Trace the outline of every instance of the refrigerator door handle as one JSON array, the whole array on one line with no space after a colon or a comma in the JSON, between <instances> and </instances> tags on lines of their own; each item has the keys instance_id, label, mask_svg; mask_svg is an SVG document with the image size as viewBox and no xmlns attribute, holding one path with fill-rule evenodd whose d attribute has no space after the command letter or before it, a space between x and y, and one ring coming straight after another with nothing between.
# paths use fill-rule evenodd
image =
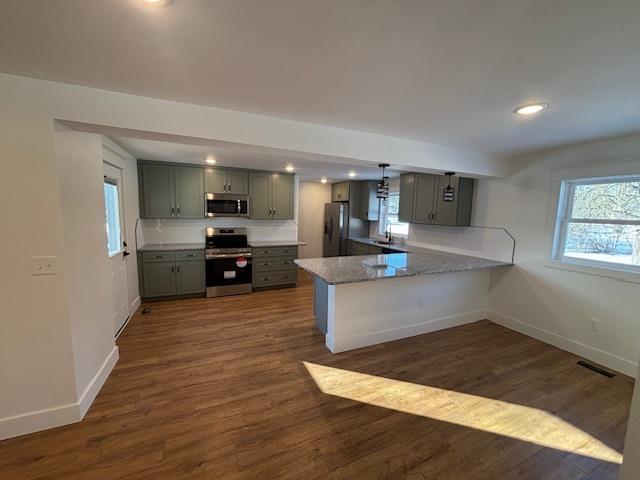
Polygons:
<instances>
[{"instance_id":1,"label":"refrigerator door handle","mask_svg":"<svg viewBox=\"0 0 640 480\"><path fill-rule=\"evenodd\" d=\"M332 242L333 226L333 217L330 218L329 235L329 241Z\"/></svg>"}]
</instances>

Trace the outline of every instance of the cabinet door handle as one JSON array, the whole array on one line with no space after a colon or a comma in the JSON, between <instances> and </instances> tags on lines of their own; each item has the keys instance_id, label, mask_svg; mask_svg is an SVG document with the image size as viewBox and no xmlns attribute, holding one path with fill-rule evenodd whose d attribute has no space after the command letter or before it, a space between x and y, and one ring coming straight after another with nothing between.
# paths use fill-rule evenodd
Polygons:
<instances>
[{"instance_id":1,"label":"cabinet door handle","mask_svg":"<svg viewBox=\"0 0 640 480\"><path fill-rule=\"evenodd\" d=\"M175 268L173 265L171 268L171 273L175 273Z\"/></svg>"},{"instance_id":2,"label":"cabinet door handle","mask_svg":"<svg viewBox=\"0 0 640 480\"><path fill-rule=\"evenodd\" d=\"M186 254L186 257L191 258L195 257L195 254Z\"/></svg>"},{"instance_id":3,"label":"cabinet door handle","mask_svg":"<svg viewBox=\"0 0 640 480\"><path fill-rule=\"evenodd\" d=\"M158 259L162 259L165 257L162 255L155 255L154 258Z\"/></svg>"},{"instance_id":4,"label":"cabinet door handle","mask_svg":"<svg viewBox=\"0 0 640 480\"><path fill-rule=\"evenodd\" d=\"M171 215L173 216L175 214L175 210L173 204L171 207Z\"/></svg>"},{"instance_id":5,"label":"cabinet door handle","mask_svg":"<svg viewBox=\"0 0 640 480\"><path fill-rule=\"evenodd\" d=\"M177 272L180 273L181 271L181 266L177 266Z\"/></svg>"},{"instance_id":6,"label":"cabinet door handle","mask_svg":"<svg viewBox=\"0 0 640 480\"><path fill-rule=\"evenodd\" d=\"M178 206L177 209L177 214L179 217L180 213L180 206Z\"/></svg>"},{"instance_id":7,"label":"cabinet door handle","mask_svg":"<svg viewBox=\"0 0 640 480\"><path fill-rule=\"evenodd\" d=\"M273 215L275 218L276 214L276 209L274 209L273 211Z\"/></svg>"},{"instance_id":8,"label":"cabinet door handle","mask_svg":"<svg viewBox=\"0 0 640 480\"><path fill-rule=\"evenodd\" d=\"M225 181L224 186L224 190L226 193L227 189L227 185Z\"/></svg>"}]
</instances>

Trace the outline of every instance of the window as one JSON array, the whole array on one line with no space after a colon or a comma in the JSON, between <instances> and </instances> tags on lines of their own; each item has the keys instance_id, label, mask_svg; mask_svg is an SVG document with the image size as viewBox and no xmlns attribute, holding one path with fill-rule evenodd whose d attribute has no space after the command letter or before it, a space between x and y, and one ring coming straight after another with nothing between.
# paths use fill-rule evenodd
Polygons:
<instances>
[{"instance_id":1,"label":"window","mask_svg":"<svg viewBox=\"0 0 640 480\"><path fill-rule=\"evenodd\" d=\"M554 256L556 260L584 265L634 271L640 273L640 177L618 177L584 180L564 181L561 185L554 249Z\"/></svg>"},{"instance_id":2,"label":"window","mask_svg":"<svg viewBox=\"0 0 640 480\"><path fill-rule=\"evenodd\" d=\"M108 253L110 257L116 255L121 252L121 230L119 206L119 199L117 182L105 178L104 185L104 192L106 215L106 227L108 246Z\"/></svg>"},{"instance_id":3,"label":"window","mask_svg":"<svg viewBox=\"0 0 640 480\"><path fill-rule=\"evenodd\" d=\"M390 232L395 235L406 236L408 235L409 224L398 220L399 200L399 193L389 193L389 194L386 204L382 200L381 205L381 213L379 225L379 233L383 235L386 230L388 225Z\"/></svg>"}]
</instances>

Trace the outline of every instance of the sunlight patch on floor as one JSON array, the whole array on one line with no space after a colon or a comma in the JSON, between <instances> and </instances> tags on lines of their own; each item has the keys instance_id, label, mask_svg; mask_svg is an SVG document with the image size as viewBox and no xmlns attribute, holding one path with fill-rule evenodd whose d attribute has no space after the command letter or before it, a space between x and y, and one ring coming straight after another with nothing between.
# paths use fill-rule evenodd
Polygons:
<instances>
[{"instance_id":1,"label":"sunlight patch on floor","mask_svg":"<svg viewBox=\"0 0 640 480\"><path fill-rule=\"evenodd\" d=\"M539 409L459 392L411 383L321 365L308 362L302 362L320 390L324 393L397 411L455 424L536 444L542 446L618 464L622 463L622 454L611 448L592 436L551 413Z\"/></svg>"}]
</instances>

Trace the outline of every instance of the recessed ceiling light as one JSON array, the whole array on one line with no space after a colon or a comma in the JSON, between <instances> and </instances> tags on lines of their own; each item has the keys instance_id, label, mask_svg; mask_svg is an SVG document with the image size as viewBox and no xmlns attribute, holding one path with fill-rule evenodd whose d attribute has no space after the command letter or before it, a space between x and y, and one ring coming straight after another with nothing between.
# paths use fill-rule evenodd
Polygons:
<instances>
[{"instance_id":1,"label":"recessed ceiling light","mask_svg":"<svg viewBox=\"0 0 640 480\"><path fill-rule=\"evenodd\" d=\"M532 115L537 113L548 108L550 104L544 103L540 103L538 104L531 104L518 107L513 112L520 115Z\"/></svg>"},{"instance_id":2,"label":"recessed ceiling light","mask_svg":"<svg viewBox=\"0 0 640 480\"><path fill-rule=\"evenodd\" d=\"M289 172L290 172L294 171L294 167L292 165L288 165L284 168Z\"/></svg>"},{"instance_id":3,"label":"recessed ceiling light","mask_svg":"<svg viewBox=\"0 0 640 480\"><path fill-rule=\"evenodd\" d=\"M321 179L321 183L325 184L327 183L327 179L326 177L322 177Z\"/></svg>"},{"instance_id":4,"label":"recessed ceiling light","mask_svg":"<svg viewBox=\"0 0 640 480\"><path fill-rule=\"evenodd\" d=\"M348 174L348 176L353 178L354 177L356 176L356 172L352 170L352 172L351 170Z\"/></svg>"},{"instance_id":5,"label":"recessed ceiling light","mask_svg":"<svg viewBox=\"0 0 640 480\"><path fill-rule=\"evenodd\" d=\"M144 3L151 6L164 6L171 2L173 0L143 0Z\"/></svg>"},{"instance_id":6,"label":"recessed ceiling light","mask_svg":"<svg viewBox=\"0 0 640 480\"><path fill-rule=\"evenodd\" d=\"M214 164L216 163L216 159L211 155L208 155L205 160L208 164Z\"/></svg>"}]
</instances>

